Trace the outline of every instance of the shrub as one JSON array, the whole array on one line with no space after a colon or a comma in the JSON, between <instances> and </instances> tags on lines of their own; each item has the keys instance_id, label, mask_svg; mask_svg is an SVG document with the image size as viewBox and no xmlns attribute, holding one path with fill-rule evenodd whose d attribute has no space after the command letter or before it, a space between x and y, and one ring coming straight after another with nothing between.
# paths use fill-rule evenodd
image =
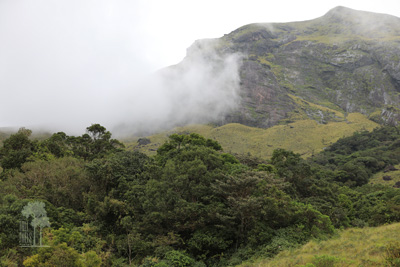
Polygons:
<instances>
[{"instance_id":1,"label":"shrub","mask_svg":"<svg viewBox=\"0 0 400 267\"><path fill-rule=\"evenodd\" d=\"M179 251L174 250L170 251L165 254L165 258L171 265L172 266L177 267L181 267L192 266L193 265L195 261L193 259L181 252Z\"/></svg>"}]
</instances>

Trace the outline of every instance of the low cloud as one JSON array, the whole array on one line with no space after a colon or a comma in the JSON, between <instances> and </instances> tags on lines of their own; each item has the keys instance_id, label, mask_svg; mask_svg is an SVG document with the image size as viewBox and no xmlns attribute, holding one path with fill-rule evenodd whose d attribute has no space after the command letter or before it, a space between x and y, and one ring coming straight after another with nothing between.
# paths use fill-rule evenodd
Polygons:
<instances>
[{"instance_id":1,"label":"low cloud","mask_svg":"<svg viewBox=\"0 0 400 267\"><path fill-rule=\"evenodd\" d=\"M208 45L216 41L197 42L190 50L187 57L179 64L153 74L156 59L154 33L142 23L147 20L142 15L149 11L143 1L70 0L66 1L20 1L0 1L0 66L0 127L25 127L35 130L39 128L53 132L63 131L69 134L82 134L86 127L94 123L100 123L110 130L127 134L151 132L186 123L200 123L219 119L228 111L232 110L238 101L240 56L236 55L223 55ZM159 61L164 62L161 54Z\"/></svg>"},{"instance_id":2,"label":"low cloud","mask_svg":"<svg viewBox=\"0 0 400 267\"><path fill-rule=\"evenodd\" d=\"M124 111L119 112L124 115L121 122L116 125L119 131L134 133L148 133L181 125L193 123L206 123L219 121L228 113L234 111L240 100L239 94L240 84L239 72L241 64L241 55L236 53L230 54L223 54L217 51L218 40L198 40L189 48L187 57L179 64L162 70L142 81L136 85L124 102Z\"/></svg>"}]
</instances>

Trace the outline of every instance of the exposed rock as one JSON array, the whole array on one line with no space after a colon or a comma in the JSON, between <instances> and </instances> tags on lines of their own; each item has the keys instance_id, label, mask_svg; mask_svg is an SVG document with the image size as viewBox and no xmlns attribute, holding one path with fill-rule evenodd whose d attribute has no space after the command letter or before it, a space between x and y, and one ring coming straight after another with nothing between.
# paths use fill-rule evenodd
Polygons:
<instances>
[{"instance_id":1,"label":"exposed rock","mask_svg":"<svg viewBox=\"0 0 400 267\"><path fill-rule=\"evenodd\" d=\"M383 178L381 178L385 181L389 181L392 180L391 176L383 176Z\"/></svg>"},{"instance_id":2,"label":"exposed rock","mask_svg":"<svg viewBox=\"0 0 400 267\"><path fill-rule=\"evenodd\" d=\"M400 18L382 14L358 11L343 7L336 7L321 17L310 21L286 23L252 24L244 26L218 39L195 42L196 49L188 48L188 58L193 51L198 51L199 44L204 49L213 49L214 52L224 54L239 53L244 56L240 71L241 83L240 87L241 101L236 111L229 113L220 123L236 122L250 126L266 128L278 124L306 118L314 119L319 123L341 120L334 116L327 116L327 111L304 103L311 103L338 111L344 114L351 112L361 112L377 122L395 124L400 118ZM294 101L292 95L301 99L305 102Z\"/></svg>"},{"instance_id":3,"label":"exposed rock","mask_svg":"<svg viewBox=\"0 0 400 267\"><path fill-rule=\"evenodd\" d=\"M387 165L389 166L385 167L384 172L386 173L387 172L399 170L392 165Z\"/></svg>"},{"instance_id":4,"label":"exposed rock","mask_svg":"<svg viewBox=\"0 0 400 267\"><path fill-rule=\"evenodd\" d=\"M150 139L146 138L139 138L137 142L138 142L138 145L147 145L151 143Z\"/></svg>"}]
</instances>

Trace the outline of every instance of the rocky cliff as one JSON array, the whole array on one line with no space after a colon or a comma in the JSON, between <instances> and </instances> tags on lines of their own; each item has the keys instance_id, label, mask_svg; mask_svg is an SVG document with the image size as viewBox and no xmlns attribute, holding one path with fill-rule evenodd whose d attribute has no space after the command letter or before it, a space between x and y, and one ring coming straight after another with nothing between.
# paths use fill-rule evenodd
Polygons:
<instances>
[{"instance_id":1,"label":"rocky cliff","mask_svg":"<svg viewBox=\"0 0 400 267\"><path fill-rule=\"evenodd\" d=\"M188 51L187 58L192 57L199 49L207 50L211 49L220 54L240 54L242 58L240 70L240 103L235 111L231 112L223 119L222 123L238 122L245 125L266 128L279 124L310 118L320 123L326 123L332 121L346 121L346 113L359 112L380 123L394 123L400 119L400 18L387 15L353 10L345 7L336 7L320 18L304 22L251 24L244 26L218 39L196 41Z\"/></svg>"}]
</instances>

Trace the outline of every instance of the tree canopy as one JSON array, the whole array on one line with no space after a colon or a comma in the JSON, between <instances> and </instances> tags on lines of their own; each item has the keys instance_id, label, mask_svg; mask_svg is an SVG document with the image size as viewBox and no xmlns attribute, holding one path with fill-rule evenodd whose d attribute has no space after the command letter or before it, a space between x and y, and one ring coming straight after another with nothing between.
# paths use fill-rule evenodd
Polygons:
<instances>
[{"instance_id":1,"label":"tree canopy","mask_svg":"<svg viewBox=\"0 0 400 267\"><path fill-rule=\"evenodd\" d=\"M3 170L0 181L0 260L2 265L49 266L67 264L71 266L122 266L130 264L145 266L225 266L238 264L242 261L257 255L272 256L283 250L305 242L311 238L325 238L333 234L337 228L383 224L400 221L400 194L397 188L366 184L372 175L390 165L400 162L397 130L382 128L370 133L358 133L351 137L342 139L323 152L308 160L291 151L278 148L267 162L248 155L235 155L223 152L220 143L196 134L173 134L158 150L155 157L124 149L122 143L111 138L111 133L99 124L92 124L82 136L69 136L60 131L43 140L32 140L30 130L22 129L5 140L0 151L0 162ZM34 229L43 230L43 242L51 247L28 252L18 247L18 222L22 217L30 220Z\"/></svg>"}]
</instances>

